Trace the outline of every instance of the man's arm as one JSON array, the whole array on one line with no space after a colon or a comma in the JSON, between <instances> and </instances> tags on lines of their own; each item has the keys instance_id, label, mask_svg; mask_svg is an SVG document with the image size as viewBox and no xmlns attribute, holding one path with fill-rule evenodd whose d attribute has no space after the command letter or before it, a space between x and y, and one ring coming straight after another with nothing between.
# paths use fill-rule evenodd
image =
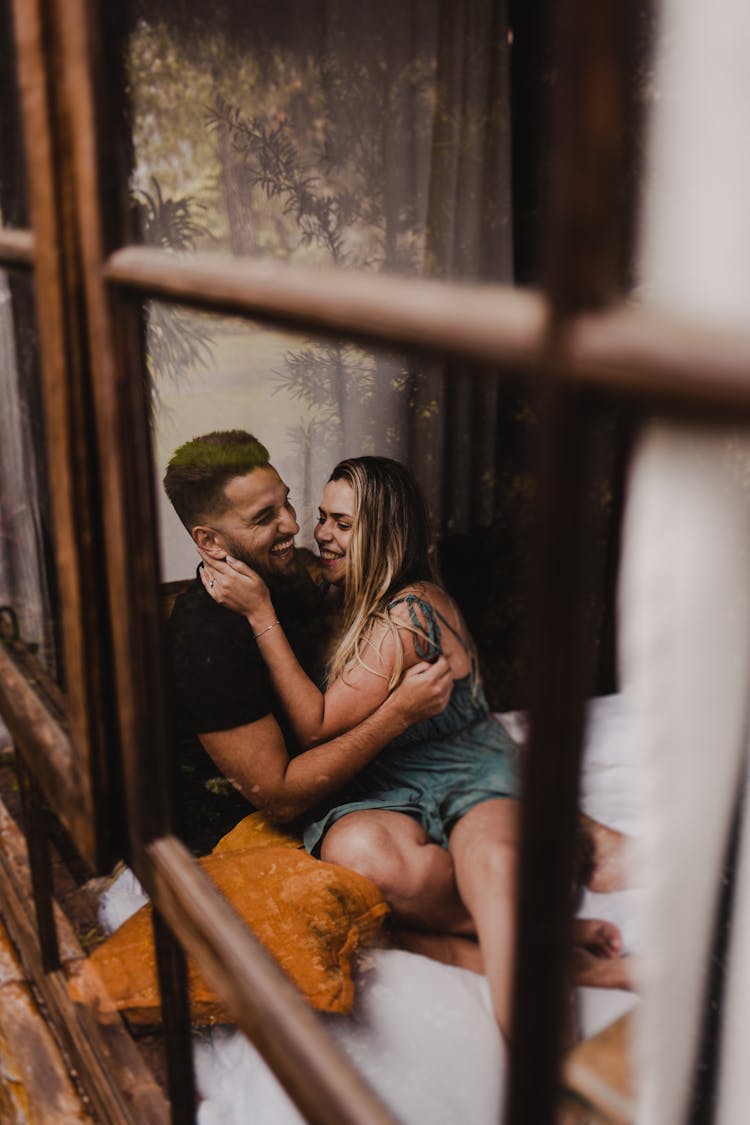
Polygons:
<instances>
[{"instance_id":1,"label":"man's arm","mask_svg":"<svg viewBox=\"0 0 750 1125\"><path fill-rule=\"evenodd\" d=\"M332 740L290 758L280 728L272 715L230 730L199 734L200 742L223 774L233 782L253 805L278 822L291 821L326 797L334 793L354 777L392 740L413 724L441 712L447 704L454 683L448 662L441 658L433 664L420 663L408 671L400 685L376 711L356 727Z\"/></svg>"}]
</instances>

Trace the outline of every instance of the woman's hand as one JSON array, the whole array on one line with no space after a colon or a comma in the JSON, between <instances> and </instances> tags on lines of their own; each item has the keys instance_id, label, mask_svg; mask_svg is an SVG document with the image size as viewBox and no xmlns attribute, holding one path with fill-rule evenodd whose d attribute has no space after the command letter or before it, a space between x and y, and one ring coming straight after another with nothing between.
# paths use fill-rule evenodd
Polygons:
<instances>
[{"instance_id":1,"label":"woman's hand","mask_svg":"<svg viewBox=\"0 0 750 1125\"><path fill-rule=\"evenodd\" d=\"M226 560L218 560L200 552L203 562L199 572L204 587L212 598L221 605L246 616L256 631L271 623L276 617L269 590L262 578L246 564L227 556Z\"/></svg>"},{"instance_id":2,"label":"woman's hand","mask_svg":"<svg viewBox=\"0 0 750 1125\"><path fill-rule=\"evenodd\" d=\"M431 663L422 661L408 669L400 683L394 690L391 697L393 706L399 706L402 710L405 727L435 716L444 710L450 698L454 682L451 667L443 655Z\"/></svg>"}]
</instances>

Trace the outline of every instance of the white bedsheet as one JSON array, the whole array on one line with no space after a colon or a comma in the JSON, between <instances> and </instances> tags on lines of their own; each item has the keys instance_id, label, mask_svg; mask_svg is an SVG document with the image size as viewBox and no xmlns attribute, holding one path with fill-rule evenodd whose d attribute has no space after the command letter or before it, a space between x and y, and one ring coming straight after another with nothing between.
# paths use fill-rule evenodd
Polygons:
<instances>
[{"instance_id":1,"label":"white bedsheet","mask_svg":"<svg viewBox=\"0 0 750 1125\"><path fill-rule=\"evenodd\" d=\"M494 1020L487 982L483 977L403 950L372 950L359 965L356 1009L351 1016L319 1016L344 1051L404 1125L495 1125L500 1119L506 1064L504 1047ZM198 1085L203 1098L198 1115L199 1125L298 1125L303 1120L244 1034L223 1026L196 1035L194 1052ZM638 820L633 775L635 757L628 742L625 703L621 696L608 696L589 703L582 783L582 807L593 817L625 832L636 833ZM640 892L634 889L605 895L586 892L580 915L610 919L622 928L627 951L638 950ZM582 1034L591 1035L636 1003L632 993L595 989L579 989ZM111 931L146 900L132 873L124 872L103 897L100 909L101 924ZM502 716L514 737L523 736L523 716Z\"/></svg>"},{"instance_id":2,"label":"white bedsheet","mask_svg":"<svg viewBox=\"0 0 750 1125\"><path fill-rule=\"evenodd\" d=\"M371 964L360 971L358 1004L354 1014L347 1017L319 1017L338 1044L402 1123L443 1125L497 1125L504 1081L505 1053L494 1018L485 979L467 971L442 965L421 956L398 950L376 950L371 956ZM262 1125L299 1125L303 1119L242 1033L222 1028L200 1036L194 1056L199 1087L206 1098L199 1109L198 1125L237 1125L241 1122Z\"/></svg>"}]
</instances>

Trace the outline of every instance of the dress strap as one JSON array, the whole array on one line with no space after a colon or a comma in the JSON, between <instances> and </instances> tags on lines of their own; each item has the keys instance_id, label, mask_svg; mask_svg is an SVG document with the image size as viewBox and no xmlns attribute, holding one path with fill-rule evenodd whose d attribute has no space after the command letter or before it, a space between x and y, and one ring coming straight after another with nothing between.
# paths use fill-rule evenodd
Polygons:
<instances>
[{"instance_id":1,"label":"dress strap","mask_svg":"<svg viewBox=\"0 0 750 1125\"><path fill-rule=\"evenodd\" d=\"M389 603L388 612L400 604L406 604L411 622L414 627L414 642L416 655L422 660L433 661L442 653L442 632L440 622L454 635L472 660L472 670L474 666L474 657L463 638L460 634L432 603L410 593L400 597Z\"/></svg>"}]
</instances>

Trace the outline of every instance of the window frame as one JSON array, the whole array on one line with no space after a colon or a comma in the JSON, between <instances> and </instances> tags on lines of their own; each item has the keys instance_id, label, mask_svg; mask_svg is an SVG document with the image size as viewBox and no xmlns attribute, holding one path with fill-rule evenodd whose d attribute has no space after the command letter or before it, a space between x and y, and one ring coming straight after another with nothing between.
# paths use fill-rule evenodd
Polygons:
<instances>
[{"instance_id":1,"label":"window frame","mask_svg":"<svg viewBox=\"0 0 750 1125\"><path fill-rule=\"evenodd\" d=\"M74 305L62 297L66 286L75 286L73 233L68 199L55 151L54 132L55 109L49 84L43 80L43 28L40 15L33 5L17 5L19 20L17 27L20 96L27 169L34 174L27 182L32 230L0 230L0 261L8 268L34 271L46 451L52 505L55 558L60 599L62 651L60 655L66 678L64 714L23 676L14 678L9 663L13 654L6 648L2 654L8 679L17 690L3 692L3 710L14 739L83 858L96 870L104 870L122 850L112 776L117 731L112 710L106 618L95 592L101 587L101 533L99 508L91 492L87 456L87 376L82 367Z\"/></svg>"},{"instance_id":2,"label":"window frame","mask_svg":"<svg viewBox=\"0 0 750 1125\"><path fill-rule=\"evenodd\" d=\"M173 1120L191 1120L194 1114L183 953L192 955L239 1025L253 1040L310 1121L371 1122L392 1120L318 1027L306 1006L172 833L154 508L143 372L141 303L151 297L303 329L479 362L538 387L541 410L538 563L534 584L538 623L532 637L532 737L524 803L515 1043L508 1112L514 1123L552 1119L563 1040L565 929L555 923L566 914L572 864L586 666L583 639L570 653L566 641L579 613L586 544L567 533L562 517L586 522L582 503L592 434L603 409L750 424L750 336L678 320L618 300L622 266L610 219L627 155L611 141L624 132L629 61L616 0L560 4L560 69L553 163L560 173L548 230L549 268L542 292L303 270L275 263L196 254L185 258L125 244L125 217L104 205L113 167L120 170L115 209L123 206L122 166L106 140L117 133L111 92L102 73L104 4L78 0L13 0L21 84L33 231L0 230L0 264L35 271L52 485L68 682L68 730L59 725L34 692L35 712L18 707L6 692L0 700L32 778L48 797L86 859L99 866L114 854L102 825L123 813L129 838L115 840L148 891L159 917L157 951L164 1001ZM101 493L72 488L77 444L85 439L87 415L90 408L97 435L96 471ZM601 114L592 75L604 59L618 93L607 113ZM554 902L550 925L538 925L539 901ZM107 605L85 600L91 588L106 589ZM595 209L579 187L588 182L598 194ZM30 706L30 688L21 686L19 696ZM123 792L113 783L122 770Z\"/></svg>"}]
</instances>

